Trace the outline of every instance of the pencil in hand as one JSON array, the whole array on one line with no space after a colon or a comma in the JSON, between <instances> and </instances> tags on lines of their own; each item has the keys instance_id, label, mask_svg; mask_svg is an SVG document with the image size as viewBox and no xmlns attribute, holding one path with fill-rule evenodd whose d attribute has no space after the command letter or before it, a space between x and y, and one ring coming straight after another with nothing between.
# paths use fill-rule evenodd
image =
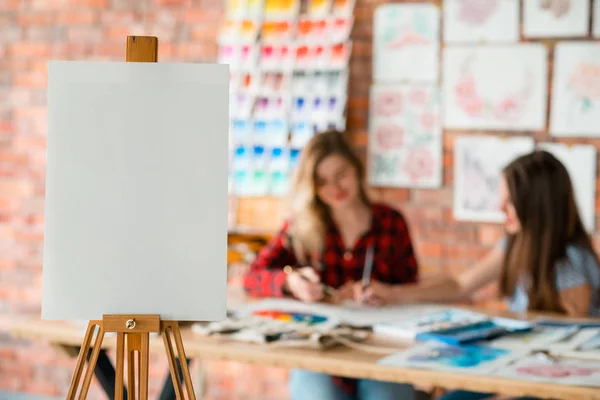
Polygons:
<instances>
[{"instance_id":1,"label":"pencil in hand","mask_svg":"<svg viewBox=\"0 0 600 400\"><path fill-rule=\"evenodd\" d=\"M292 267L288 265L284 267L284 271L287 275L296 274L302 279L307 282L311 282L310 279L301 273L292 268ZM329 286L322 284L323 292L326 295L332 297L335 295L336 291L335 289Z\"/></svg>"}]
</instances>

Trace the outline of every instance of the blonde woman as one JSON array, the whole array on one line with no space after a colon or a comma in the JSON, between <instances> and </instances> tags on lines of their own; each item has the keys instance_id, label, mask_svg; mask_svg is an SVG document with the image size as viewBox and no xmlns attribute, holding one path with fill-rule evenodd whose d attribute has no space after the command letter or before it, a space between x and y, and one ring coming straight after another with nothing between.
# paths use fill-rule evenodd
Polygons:
<instances>
[{"instance_id":1,"label":"blonde woman","mask_svg":"<svg viewBox=\"0 0 600 400\"><path fill-rule=\"evenodd\" d=\"M314 136L303 151L291 191L291 217L267 246L260 251L244 280L244 285L248 294L255 297L277 297L288 296L309 302L321 301L325 295L324 287L337 288L337 300L353 298L353 285L362 278L367 249L373 248L371 282L382 292L380 296L370 296L370 304L376 306L384 304L387 297L383 292L405 283L416 283L418 276L418 267L406 221L398 211L383 205L372 203L368 198L364 184L364 167L341 132L331 131ZM371 380L356 380L330 377L326 375L307 371L292 371L290 384L292 400L399 399L413 399L414 393L412 386ZM287 266L294 267L298 273L286 274L283 269Z\"/></svg>"}]
</instances>

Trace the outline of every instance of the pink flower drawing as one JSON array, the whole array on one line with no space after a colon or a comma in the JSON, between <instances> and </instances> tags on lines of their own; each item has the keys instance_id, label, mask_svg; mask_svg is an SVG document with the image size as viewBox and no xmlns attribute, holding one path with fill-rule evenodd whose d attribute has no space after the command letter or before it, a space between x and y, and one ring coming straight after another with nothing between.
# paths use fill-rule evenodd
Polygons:
<instances>
[{"instance_id":1,"label":"pink flower drawing","mask_svg":"<svg viewBox=\"0 0 600 400\"><path fill-rule=\"evenodd\" d=\"M401 93L394 91L384 91L377 94L375 98L374 111L377 116L387 117L400 114L402 112L402 108L403 102Z\"/></svg>"},{"instance_id":2,"label":"pink flower drawing","mask_svg":"<svg viewBox=\"0 0 600 400\"><path fill-rule=\"evenodd\" d=\"M516 368L518 373L540 377L553 378L562 378L572 376L589 376L597 372L597 369L587 368L583 368L571 366L553 364L551 365L536 365Z\"/></svg>"},{"instance_id":3,"label":"pink flower drawing","mask_svg":"<svg viewBox=\"0 0 600 400\"><path fill-rule=\"evenodd\" d=\"M434 162L432 154L428 148L415 148L409 151L408 156L403 167L404 171L413 182L417 181L423 178L430 178L433 174L433 166Z\"/></svg>"},{"instance_id":4,"label":"pink flower drawing","mask_svg":"<svg viewBox=\"0 0 600 400\"><path fill-rule=\"evenodd\" d=\"M458 19L466 24L475 25L482 25L494 12L498 6L500 0L460 0L460 5Z\"/></svg>"},{"instance_id":5,"label":"pink flower drawing","mask_svg":"<svg viewBox=\"0 0 600 400\"><path fill-rule=\"evenodd\" d=\"M600 100L600 65L591 63L585 63L585 62L578 65L570 76L569 79L569 83L572 89L578 97L585 98L591 100Z\"/></svg>"},{"instance_id":6,"label":"pink flower drawing","mask_svg":"<svg viewBox=\"0 0 600 400\"><path fill-rule=\"evenodd\" d=\"M420 119L420 123L422 128L426 131L430 131L434 128L436 124L438 119L436 114L430 111L426 111L421 115Z\"/></svg>"},{"instance_id":7,"label":"pink flower drawing","mask_svg":"<svg viewBox=\"0 0 600 400\"><path fill-rule=\"evenodd\" d=\"M456 85L455 90L455 94L458 105L466 114L472 117L477 117L481 116L484 110L484 103L477 92L474 77L467 75L462 77Z\"/></svg>"},{"instance_id":8,"label":"pink flower drawing","mask_svg":"<svg viewBox=\"0 0 600 400\"><path fill-rule=\"evenodd\" d=\"M408 96L409 98L410 103L421 106L425 105L428 99L428 98L427 94L425 90L420 88L412 89Z\"/></svg>"},{"instance_id":9,"label":"pink flower drawing","mask_svg":"<svg viewBox=\"0 0 600 400\"><path fill-rule=\"evenodd\" d=\"M524 100L518 94L513 94L506 97L497 104L494 111L494 114L497 119L509 121L515 121L519 119L523 113L524 109Z\"/></svg>"},{"instance_id":10,"label":"pink flower drawing","mask_svg":"<svg viewBox=\"0 0 600 400\"><path fill-rule=\"evenodd\" d=\"M396 39L390 40L387 44L388 50L397 50L410 45L425 45L430 44L430 40L422 35L418 33L410 26L404 26L401 32Z\"/></svg>"},{"instance_id":11,"label":"pink flower drawing","mask_svg":"<svg viewBox=\"0 0 600 400\"><path fill-rule=\"evenodd\" d=\"M544 10L551 12L555 18L560 18L567 14L571 7L571 0L539 0L539 7Z\"/></svg>"},{"instance_id":12,"label":"pink flower drawing","mask_svg":"<svg viewBox=\"0 0 600 400\"><path fill-rule=\"evenodd\" d=\"M396 124L388 123L389 124L384 124L378 127L375 133L377 142L381 149L386 150L397 149L403 146L405 138L405 133L404 128Z\"/></svg>"}]
</instances>

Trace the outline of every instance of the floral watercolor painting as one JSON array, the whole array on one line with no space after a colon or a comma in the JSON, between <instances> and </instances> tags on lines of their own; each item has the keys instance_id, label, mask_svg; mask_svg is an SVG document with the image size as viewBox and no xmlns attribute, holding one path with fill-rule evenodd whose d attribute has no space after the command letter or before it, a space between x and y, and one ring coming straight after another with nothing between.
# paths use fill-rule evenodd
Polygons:
<instances>
[{"instance_id":1,"label":"floral watercolor painting","mask_svg":"<svg viewBox=\"0 0 600 400\"><path fill-rule=\"evenodd\" d=\"M454 148L454 219L459 220L493 222L499 223L504 220L504 216L500 209L499 204L500 197L499 190L501 170L516 157L534 150L535 146L534 140L529 137L515 137L503 138L496 136L478 135L476 136L460 136L456 138Z\"/></svg>"},{"instance_id":2,"label":"floral watercolor painting","mask_svg":"<svg viewBox=\"0 0 600 400\"><path fill-rule=\"evenodd\" d=\"M571 43L560 43L556 45L553 79L553 89L555 93L552 97L550 127L551 134L555 136L581 136L600 137L600 44L589 42L579 43L573 42Z\"/></svg>"},{"instance_id":3,"label":"floral watercolor painting","mask_svg":"<svg viewBox=\"0 0 600 400\"><path fill-rule=\"evenodd\" d=\"M524 14L523 23L523 33L525 37L534 38L550 37L554 38L565 37L587 37L589 30L590 8L590 0L523 0L523 10Z\"/></svg>"},{"instance_id":4,"label":"floral watercolor painting","mask_svg":"<svg viewBox=\"0 0 600 400\"><path fill-rule=\"evenodd\" d=\"M540 44L498 45L500 46L452 47L446 48L444 52L444 80L443 84L444 118L444 127L451 129L523 130L544 130L546 119L547 71L547 49Z\"/></svg>"},{"instance_id":5,"label":"floral watercolor painting","mask_svg":"<svg viewBox=\"0 0 600 400\"><path fill-rule=\"evenodd\" d=\"M441 186L442 174L442 134L440 116L439 90L429 85L376 85L371 88L371 105L369 127L369 182L375 186L420 187L432 188Z\"/></svg>"},{"instance_id":6,"label":"floral watercolor painting","mask_svg":"<svg viewBox=\"0 0 600 400\"><path fill-rule=\"evenodd\" d=\"M520 9L518 0L447 0L443 1L444 20L443 27L445 43L469 43L492 42L519 42L519 21Z\"/></svg>"},{"instance_id":7,"label":"floral watercolor painting","mask_svg":"<svg viewBox=\"0 0 600 400\"><path fill-rule=\"evenodd\" d=\"M558 358L558 361L552 361L534 354L523 358L512 364L502 368L495 372L494 375L502 377L552 383L562 385L571 385L600 387L600 361L595 361L578 359Z\"/></svg>"},{"instance_id":8,"label":"floral watercolor painting","mask_svg":"<svg viewBox=\"0 0 600 400\"><path fill-rule=\"evenodd\" d=\"M467 373L487 375L504 366L526 352L520 349L503 349L480 345L448 345L428 342L416 345L404 351L394 354L379 361L379 364L398 367L421 368L442 371L459 371L463 373Z\"/></svg>"},{"instance_id":9,"label":"floral watercolor painting","mask_svg":"<svg viewBox=\"0 0 600 400\"><path fill-rule=\"evenodd\" d=\"M374 17L373 53L373 77L376 82L398 83L404 81L437 82L439 74L438 65L440 18L440 10L432 4L386 4L376 8Z\"/></svg>"}]
</instances>

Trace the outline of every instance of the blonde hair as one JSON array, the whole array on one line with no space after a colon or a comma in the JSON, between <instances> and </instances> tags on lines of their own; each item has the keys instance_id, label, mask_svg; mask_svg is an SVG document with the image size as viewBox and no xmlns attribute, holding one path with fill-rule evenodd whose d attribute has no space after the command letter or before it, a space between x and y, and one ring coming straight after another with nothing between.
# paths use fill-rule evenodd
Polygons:
<instances>
[{"instance_id":1,"label":"blonde hair","mask_svg":"<svg viewBox=\"0 0 600 400\"><path fill-rule=\"evenodd\" d=\"M346 159L355 170L359 181L359 196L366 205L370 204L364 184L365 169L361 161L341 132L335 131L329 131L315 135L301 152L298 168L294 176L288 201L291 218L289 229L289 238L296 257L300 263L317 262L324 247L324 239L328 223L331 219L329 207L317 196L317 169L320 162L330 155L339 155Z\"/></svg>"}]
</instances>

